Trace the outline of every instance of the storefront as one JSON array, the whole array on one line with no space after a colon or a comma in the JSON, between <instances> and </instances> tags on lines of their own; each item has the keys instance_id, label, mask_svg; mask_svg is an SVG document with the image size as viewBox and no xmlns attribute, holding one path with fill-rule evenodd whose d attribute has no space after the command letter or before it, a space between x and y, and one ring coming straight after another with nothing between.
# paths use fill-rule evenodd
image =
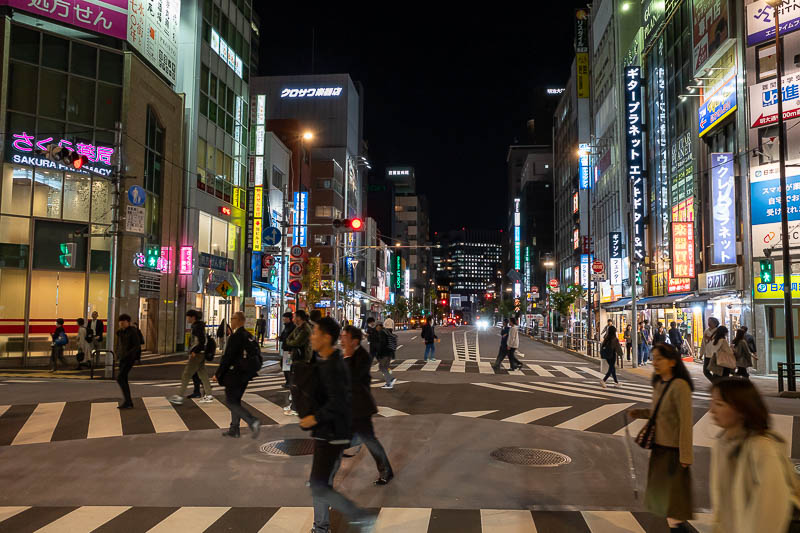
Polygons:
<instances>
[{"instance_id":1,"label":"storefront","mask_svg":"<svg viewBox=\"0 0 800 533\"><path fill-rule=\"evenodd\" d=\"M758 369L772 374L777 373L777 363L786 361L785 312L783 302L784 295L783 288L783 275L775 275L775 283L761 283L760 277L756 276L754 280L754 301L757 348L759 354L766 354L764 360L758 362ZM800 313L800 307L798 303L800 296L800 275L793 273L791 284L793 305L792 314L794 329L794 338L795 354L800 354L800 333L798 317Z\"/></svg>"}]
</instances>

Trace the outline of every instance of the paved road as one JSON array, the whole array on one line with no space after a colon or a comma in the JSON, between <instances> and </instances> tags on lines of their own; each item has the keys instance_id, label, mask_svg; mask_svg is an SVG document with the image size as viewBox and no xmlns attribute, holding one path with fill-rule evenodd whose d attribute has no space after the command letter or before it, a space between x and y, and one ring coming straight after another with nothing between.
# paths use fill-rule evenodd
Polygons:
<instances>
[{"instance_id":1,"label":"paved road","mask_svg":"<svg viewBox=\"0 0 800 533\"><path fill-rule=\"evenodd\" d=\"M364 450L344 462L336 485L362 505L381 510L380 531L592 531L664 531L642 507L647 452L626 444L625 434L637 431L639 423L629 424L622 415L627 408L646 405L651 395L647 377L625 371L620 389L600 387L598 365L523 337L520 346L525 367L518 372L495 371L487 364L497 353L498 329L481 332L468 328L438 328L437 362L422 362L424 348L416 330L400 333L398 358L393 365L398 382L393 390L381 390L380 373L373 373L373 391L380 410L374 425L391 458L397 477L388 487L376 488L370 482L376 474L373 461ZM181 365L153 362L132 372L135 409L119 412L115 407L119 393L114 382L96 381L13 379L0 381L0 478L5 486L0 498L0 531L35 531L49 524L49 531L166 531L307 531L310 499L306 485L311 457L273 457L260 452L260 446L269 441L308 436L281 410L286 400L282 376L274 366L265 368L250 386L245 401L265 425L260 439L224 440L218 435L229 419L220 390L214 389L214 404L188 403L176 408L163 398L176 388ZM694 482L697 510L708 509L707 480L709 450L716 431L708 416L708 387L698 385L694 398L695 442ZM538 448L566 454L570 463L554 468L525 467L497 461L490 453L504 447ZM771 399L776 429L790 440L794 457L800 457L800 422L793 416L797 408ZM636 478L629 476L628 452L633 456ZM704 532L702 513L695 527Z\"/></svg>"}]
</instances>

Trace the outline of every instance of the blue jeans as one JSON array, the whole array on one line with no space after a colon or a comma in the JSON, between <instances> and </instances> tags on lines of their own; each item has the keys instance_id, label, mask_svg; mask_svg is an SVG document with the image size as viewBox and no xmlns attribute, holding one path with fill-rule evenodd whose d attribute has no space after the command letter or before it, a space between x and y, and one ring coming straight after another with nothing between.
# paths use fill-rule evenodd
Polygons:
<instances>
[{"instance_id":1,"label":"blue jeans","mask_svg":"<svg viewBox=\"0 0 800 533\"><path fill-rule=\"evenodd\" d=\"M641 365L649 360L650 354L650 346L646 343L642 343L639 345L638 356L638 364Z\"/></svg>"},{"instance_id":2,"label":"blue jeans","mask_svg":"<svg viewBox=\"0 0 800 533\"><path fill-rule=\"evenodd\" d=\"M426 361L429 360L428 354L430 353L430 360L434 359L435 351L435 347L434 343L426 343L425 348L424 360Z\"/></svg>"}]
</instances>

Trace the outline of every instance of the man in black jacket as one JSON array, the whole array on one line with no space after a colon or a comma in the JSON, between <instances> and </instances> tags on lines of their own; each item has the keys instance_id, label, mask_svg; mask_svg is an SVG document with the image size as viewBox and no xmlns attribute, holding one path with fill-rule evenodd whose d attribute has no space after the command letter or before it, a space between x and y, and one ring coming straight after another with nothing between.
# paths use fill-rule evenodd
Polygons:
<instances>
[{"instance_id":1,"label":"man in black jacket","mask_svg":"<svg viewBox=\"0 0 800 533\"><path fill-rule=\"evenodd\" d=\"M189 358L185 365L181 380L181 384L177 394L169 397L168 400L175 405L179 405L183 403L189 380L195 376L202 382L205 393L199 401L203 403L210 403L214 401L211 391L212 391L205 364L205 351L207 340L205 330L205 324L202 319L202 312L191 309L186 312L187 321L191 329L191 336L189 352ZM193 393L191 397L196 397Z\"/></svg>"},{"instance_id":2,"label":"man in black jacket","mask_svg":"<svg viewBox=\"0 0 800 533\"><path fill-rule=\"evenodd\" d=\"M240 437L240 419L245 420L251 430L251 435L254 440L260 432L261 422L242 406L241 401L250 378L243 364L243 356L249 344L255 345L254 349L260 349L255 340L244 327L245 317L243 312L239 311L232 314L230 322L233 332L227 341L225 351L221 359L214 379L225 387L226 403L231 413L231 424L229 430L222 433L223 436L236 438Z\"/></svg>"},{"instance_id":3,"label":"man in black jacket","mask_svg":"<svg viewBox=\"0 0 800 533\"><path fill-rule=\"evenodd\" d=\"M104 326L102 320L98 319L99 315L97 311L92 311L91 320L88 320L87 329L87 335L91 335L92 350L99 350L103 349L103 342ZM87 358L91 356L91 354L87 354Z\"/></svg>"},{"instance_id":4,"label":"man in black jacket","mask_svg":"<svg viewBox=\"0 0 800 533\"><path fill-rule=\"evenodd\" d=\"M500 368L503 360L508 354L508 347L507 345L510 328L508 324L508 319L504 317L503 321L503 325L501 329L501 340L498 355L492 367L496 370Z\"/></svg>"},{"instance_id":5,"label":"man in black jacket","mask_svg":"<svg viewBox=\"0 0 800 533\"><path fill-rule=\"evenodd\" d=\"M436 336L434 328L432 324L431 318L427 318L426 322L421 331L420 337L424 340L425 346L424 361L436 361L435 356L435 340L439 338Z\"/></svg>"},{"instance_id":6,"label":"man in black jacket","mask_svg":"<svg viewBox=\"0 0 800 533\"><path fill-rule=\"evenodd\" d=\"M119 361L119 370L117 381L122 391L124 398L123 402L118 405L118 408L123 409L133 408L133 406L128 379L128 375L134 364L141 357L141 344L138 329L131 324L131 317L127 314L120 314L118 321L118 330L116 334L115 352Z\"/></svg>"},{"instance_id":7,"label":"man in black jacket","mask_svg":"<svg viewBox=\"0 0 800 533\"><path fill-rule=\"evenodd\" d=\"M290 381L291 388L290 403L284 409L284 414L304 417L309 413L308 390L311 377L312 351L310 340L312 330L309 324L309 315L303 310L298 310L295 314L293 321L296 326L287 337L285 344L292 352L291 358Z\"/></svg>"},{"instance_id":8,"label":"man in black jacket","mask_svg":"<svg viewBox=\"0 0 800 533\"><path fill-rule=\"evenodd\" d=\"M282 356L282 368L285 378L284 388L289 389L291 384L290 381L291 359L291 348L286 345L286 341L289 335L296 327L293 321L293 316L292 312L285 312L282 317L284 325L279 337L280 348Z\"/></svg>"},{"instance_id":9,"label":"man in black jacket","mask_svg":"<svg viewBox=\"0 0 800 533\"><path fill-rule=\"evenodd\" d=\"M380 344L380 334L376 327L375 318L369 317L367 320L367 328L366 330L369 347L370 360L373 362L378 355Z\"/></svg>"},{"instance_id":10,"label":"man in black jacket","mask_svg":"<svg viewBox=\"0 0 800 533\"><path fill-rule=\"evenodd\" d=\"M330 531L330 507L335 508L349 519L351 524L357 527L369 527L375 522L376 516L360 508L333 488L333 480L341 462L343 451L349 445L352 435L351 425L352 421L350 377L340 352L335 347L340 331L338 324L331 317L324 317L315 324L311 338L312 348L319 354L319 359L312 367L312 413L300 419L300 426L304 429L311 429L315 444L310 481L314 510L314 532L321 533Z\"/></svg>"},{"instance_id":11,"label":"man in black jacket","mask_svg":"<svg viewBox=\"0 0 800 533\"><path fill-rule=\"evenodd\" d=\"M341 336L341 343L343 347L345 360L349 368L351 379L353 430L354 435L351 447L363 442L375 461L380 475L374 484L379 485L387 485L393 477L393 472L384 448L375 435L371 417L378 412L377 406L371 393L371 378L370 374L371 358L361 344L363 336L362 331L354 326L345 326Z\"/></svg>"}]
</instances>

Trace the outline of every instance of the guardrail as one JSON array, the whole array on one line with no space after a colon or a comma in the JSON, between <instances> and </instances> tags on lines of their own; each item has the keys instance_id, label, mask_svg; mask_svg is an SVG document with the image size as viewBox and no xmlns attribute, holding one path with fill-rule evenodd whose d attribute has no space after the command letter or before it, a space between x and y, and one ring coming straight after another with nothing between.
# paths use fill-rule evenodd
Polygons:
<instances>
[{"instance_id":1,"label":"guardrail","mask_svg":"<svg viewBox=\"0 0 800 533\"><path fill-rule=\"evenodd\" d=\"M526 327L524 332L532 338L552 344L557 347L596 359L600 359L600 347L601 341L590 339L586 339L585 336L570 334L566 332L556 332L540 328L534 328ZM625 347L623 344L623 356L618 358L617 367L622 368L626 360L625 355Z\"/></svg>"},{"instance_id":2,"label":"guardrail","mask_svg":"<svg viewBox=\"0 0 800 533\"><path fill-rule=\"evenodd\" d=\"M800 373L800 363L796 363L790 364L783 362L777 362L778 374L778 390L779 394L784 392L784 377L788 377L789 369L790 365L793 369L796 378Z\"/></svg>"},{"instance_id":3,"label":"guardrail","mask_svg":"<svg viewBox=\"0 0 800 533\"><path fill-rule=\"evenodd\" d=\"M113 350L93 350L90 359L90 379L94 379L94 371L97 366L99 366L99 356L104 353L106 354L104 366L104 377L108 379L114 379L115 375L116 359L115 354Z\"/></svg>"}]
</instances>

